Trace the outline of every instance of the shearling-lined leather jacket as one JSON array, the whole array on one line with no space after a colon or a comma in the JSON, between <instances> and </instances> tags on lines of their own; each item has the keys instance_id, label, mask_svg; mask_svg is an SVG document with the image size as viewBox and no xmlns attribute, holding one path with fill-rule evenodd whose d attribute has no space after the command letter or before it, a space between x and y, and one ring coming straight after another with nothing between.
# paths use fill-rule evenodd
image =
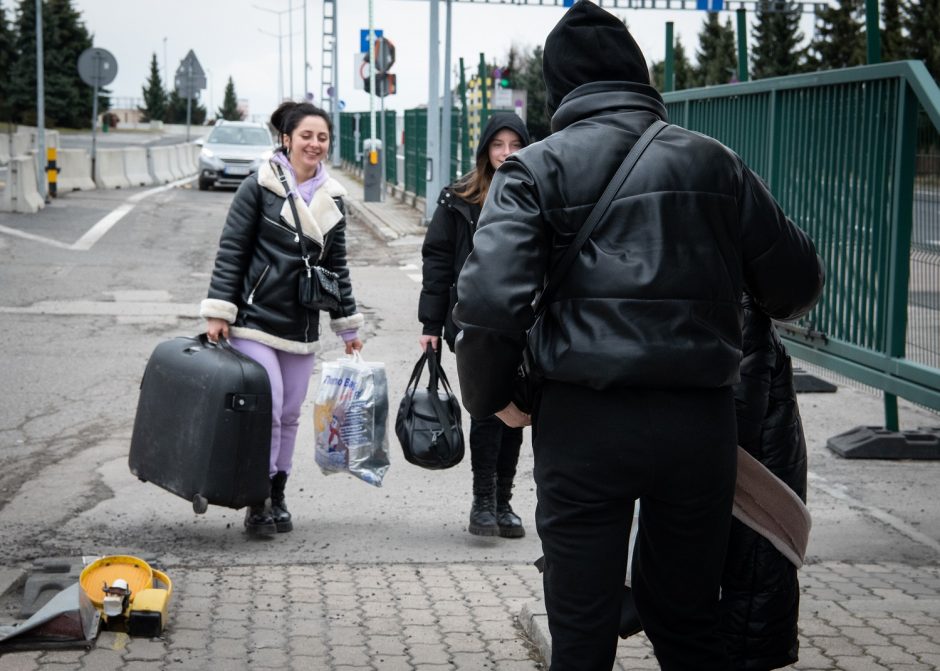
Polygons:
<instances>
[{"instance_id":1,"label":"shearling-lined leather jacket","mask_svg":"<svg viewBox=\"0 0 940 671\"><path fill-rule=\"evenodd\" d=\"M480 206L466 201L455 194L449 185L443 189L437 201L438 205L428 226L422 249L423 266L422 275L423 279L418 308L418 319L423 324L423 335L443 336L452 351L457 332L451 314L457 299L456 282L461 269L472 248L472 238L480 213Z\"/></svg>"},{"instance_id":2,"label":"shearling-lined leather jacket","mask_svg":"<svg viewBox=\"0 0 940 671\"><path fill-rule=\"evenodd\" d=\"M231 205L221 236L207 298L202 303L199 316L221 318L231 323L231 336L258 341L283 351L304 354L319 350L319 314L300 305L298 291L299 277L304 267L293 214L284 189L272 164L268 162L262 165L256 177L248 177L240 186ZM353 296L346 257L345 220L342 199L347 191L331 177L316 191L309 207L299 197L295 199L308 252L316 263L338 274L342 301L338 310L330 313L332 331L337 332L360 327L364 321Z\"/></svg>"},{"instance_id":3,"label":"shearling-lined leather jacket","mask_svg":"<svg viewBox=\"0 0 940 671\"><path fill-rule=\"evenodd\" d=\"M630 149L654 120L667 118L662 100L652 87L624 82L595 82L578 87L564 98L552 119L553 135L514 154L497 170L474 237L474 247L459 277L455 320L462 329L456 348L462 398L472 416L483 417L503 409L511 398L512 383L527 335L536 365L547 379L594 387L718 388L736 383L741 355L741 297L745 286L767 315L784 320L802 315L815 304L823 284L823 269L810 239L785 216L760 179L733 152L713 139L670 125L650 145L550 300L543 316L534 324L532 302Z\"/></svg>"}]
</instances>

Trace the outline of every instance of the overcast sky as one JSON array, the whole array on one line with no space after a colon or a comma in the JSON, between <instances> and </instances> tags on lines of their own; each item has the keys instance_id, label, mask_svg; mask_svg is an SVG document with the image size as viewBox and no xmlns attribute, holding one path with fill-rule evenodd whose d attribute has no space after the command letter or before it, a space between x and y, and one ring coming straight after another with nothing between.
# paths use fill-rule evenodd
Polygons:
<instances>
[{"instance_id":1,"label":"overcast sky","mask_svg":"<svg viewBox=\"0 0 940 671\"><path fill-rule=\"evenodd\" d=\"M227 78L232 76L239 99L247 99L251 116L266 120L278 102L278 34L282 34L284 96L300 99L304 93L304 0L72 0L97 46L112 52L118 63L118 76L109 88L115 98L138 98L149 73L150 56L156 53L162 78L165 68L171 82L182 58L192 49L209 77L209 88L202 93L202 102L214 109L221 105ZM565 11L560 7L454 2L452 6L452 62L455 69L461 56L468 68L477 66L481 51L488 61L503 60L511 45L530 48L540 44ZM429 0L372 0L373 25L395 44L398 94L386 98L386 109L403 110L426 104L428 98ZM360 31L369 27L369 0L337 0L339 92L347 111L368 111L370 96L354 88L355 60L359 51ZM613 10L626 21L649 62L664 58L665 23L671 20L692 58L705 11ZM321 91L323 0L306 0L308 87L319 102ZM441 45L444 41L445 1L440 3ZM813 26L807 14L802 29L807 37ZM735 14L725 11L721 19L732 18ZM10 11L12 0L0 0ZM291 86L291 57L293 53L293 77Z\"/></svg>"}]
</instances>

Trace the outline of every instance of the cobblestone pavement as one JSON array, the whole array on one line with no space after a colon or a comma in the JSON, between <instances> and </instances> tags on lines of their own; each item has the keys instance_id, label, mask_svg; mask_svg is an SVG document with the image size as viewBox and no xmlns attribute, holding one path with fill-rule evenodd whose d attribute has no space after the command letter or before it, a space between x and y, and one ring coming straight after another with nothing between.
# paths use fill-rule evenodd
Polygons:
<instances>
[{"instance_id":1,"label":"cobblestone pavement","mask_svg":"<svg viewBox=\"0 0 940 671\"><path fill-rule=\"evenodd\" d=\"M169 621L162 639L131 638L121 633L104 631L92 650L27 651L0 656L0 670L9 671L84 669L91 671L130 669L135 671L269 669L305 671L397 671L478 670L523 671L543 668L515 619L525 603L533 602L541 592L540 578L534 567L495 565L371 565L347 564L280 567L239 567L219 569L167 568L175 584Z\"/></svg>"},{"instance_id":2,"label":"cobblestone pavement","mask_svg":"<svg viewBox=\"0 0 940 671\"><path fill-rule=\"evenodd\" d=\"M828 562L806 565L800 570L801 598L799 662L789 668L801 671L932 671L940 668L940 567L913 567L897 563L857 564ZM614 670L619 671L655 670L659 668L647 638L641 634L620 643ZM550 656L550 641L543 604L538 601L524 605L520 618L527 633L546 657Z\"/></svg>"},{"instance_id":3,"label":"cobblestone pavement","mask_svg":"<svg viewBox=\"0 0 940 671\"><path fill-rule=\"evenodd\" d=\"M0 655L0 671L128 669L134 671L206 670L400 671L515 671L545 669L551 645L543 603L540 576L531 564L498 562L388 563L325 562L321 560L283 565L212 567L169 565L164 567L175 583L167 626L160 639L131 638L119 632L103 631L92 649L26 651ZM801 569L800 661L791 668L801 671L925 671L940 668L940 568L934 562L858 563L812 560ZM393 201L369 206L370 219L385 217L384 240L414 237L415 216L402 203ZM616 671L658 669L648 641L641 633L618 645ZM361 204L361 184L346 175L352 210Z\"/></svg>"},{"instance_id":4,"label":"cobblestone pavement","mask_svg":"<svg viewBox=\"0 0 940 671\"><path fill-rule=\"evenodd\" d=\"M135 671L205 670L390 671L517 671L545 669L541 656L550 650L538 572L532 566L483 564L409 565L344 564L280 567L170 568L175 590L165 636L154 639L130 638L119 632L103 631L93 649L16 652L0 657L3 671L129 669ZM940 668L940 567L913 568L902 564L851 565L845 562L807 565L799 572L802 586L800 661L791 668L801 671L927 671ZM659 669L647 639L642 634L619 644L616 671Z\"/></svg>"}]
</instances>

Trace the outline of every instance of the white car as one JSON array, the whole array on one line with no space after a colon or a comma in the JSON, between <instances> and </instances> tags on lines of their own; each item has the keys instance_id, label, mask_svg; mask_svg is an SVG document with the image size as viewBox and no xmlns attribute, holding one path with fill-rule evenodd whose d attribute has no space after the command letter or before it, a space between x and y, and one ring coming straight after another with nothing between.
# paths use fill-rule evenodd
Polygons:
<instances>
[{"instance_id":1,"label":"white car","mask_svg":"<svg viewBox=\"0 0 940 671\"><path fill-rule=\"evenodd\" d=\"M261 123L219 120L203 143L199 160L198 188L203 191L215 186L237 187L246 177L256 172L263 161L268 160L272 155L274 148L273 138L267 126Z\"/></svg>"}]
</instances>

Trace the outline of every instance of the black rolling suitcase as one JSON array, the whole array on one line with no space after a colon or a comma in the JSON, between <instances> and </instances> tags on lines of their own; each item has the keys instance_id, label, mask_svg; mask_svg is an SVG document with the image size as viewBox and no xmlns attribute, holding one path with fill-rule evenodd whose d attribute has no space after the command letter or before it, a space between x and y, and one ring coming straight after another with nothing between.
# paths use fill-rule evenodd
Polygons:
<instances>
[{"instance_id":1,"label":"black rolling suitcase","mask_svg":"<svg viewBox=\"0 0 940 671\"><path fill-rule=\"evenodd\" d=\"M143 481L149 481L193 503L195 512L204 513L208 504L239 508L264 501L269 495L269 462L271 431L271 393L267 373L259 363L235 350L225 340L213 345L204 334L197 337L178 337L157 346L149 359L142 379L129 456L130 471Z\"/></svg>"}]
</instances>

